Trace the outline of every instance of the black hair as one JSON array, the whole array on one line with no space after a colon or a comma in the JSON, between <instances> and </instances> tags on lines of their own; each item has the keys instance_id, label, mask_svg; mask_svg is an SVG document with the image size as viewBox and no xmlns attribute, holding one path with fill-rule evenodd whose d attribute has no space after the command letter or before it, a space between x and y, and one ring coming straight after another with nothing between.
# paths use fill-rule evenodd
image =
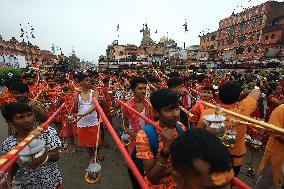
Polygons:
<instances>
[{"instance_id":1,"label":"black hair","mask_svg":"<svg viewBox=\"0 0 284 189\"><path fill-rule=\"evenodd\" d=\"M170 77L167 82L168 89L169 88L173 88L179 86L183 84L183 80L181 78L177 77Z\"/></svg>"},{"instance_id":2,"label":"black hair","mask_svg":"<svg viewBox=\"0 0 284 189\"><path fill-rule=\"evenodd\" d=\"M211 91L213 95L214 95L216 91L213 87L214 86L206 86L202 88L204 89L203 90L207 91Z\"/></svg>"},{"instance_id":3,"label":"black hair","mask_svg":"<svg viewBox=\"0 0 284 189\"><path fill-rule=\"evenodd\" d=\"M171 77L180 77L180 76L179 72L171 72L166 75L170 78Z\"/></svg>"},{"instance_id":4,"label":"black hair","mask_svg":"<svg viewBox=\"0 0 284 189\"><path fill-rule=\"evenodd\" d=\"M276 82L271 82L267 85L269 86L268 89L267 96L272 95L270 94L274 94L272 93L276 90L277 84Z\"/></svg>"},{"instance_id":5,"label":"black hair","mask_svg":"<svg viewBox=\"0 0 284 189\"><path fill-rule=\"evenodd\" d=\"M49 80L54 80L55 82L55 80L54 76L49 75L46 79L47 83Z\"/></svg>"},{"instance_id":6,"label":"black hair","mask_svg":"<svg viewBox=\"0 0 284 189\"><path fill-rule=\"evenodd\" d=\"M222 143L217 136L204 129L199 128L195 128L187 131L176 138L171 145L171 157L173 168L178 172L185 176L188 176L189 171L193 171L195 175L199 173L194 165L195 160L199 159L204 161L210 164L210 173L229 171L232 167L232 159L226 147Z\"/></svg>"},{"instance_id":7,"label":"black hair","mask_svg":"<svg viewBox=\"0 0 284 189\"><path fill-rule=\"evenodd\" d=\"M130 87L133 91L139 83L142 83L147 84L148 83L147 80L143 77L133 77L130 81Z\"/></svg>"},{"instance_id":8,"label":"black hair","mask_svg":"<svg viewBox=\"0 0 284 189\"><path fill-rule=\"evenodd\" d=\"M154 109L158 111L163 108L165 107L172 106L177 106L178 108L179 102L179 98L177 94L176 94L171 90L167 88L163 89L160 89L152 93L150 99L151 104Z\"/></svg>"},{"instance_id":9,"label":"black hair","mask_svg":"<svg viewBox=\"0 0 284 189\"><path fill-rule=\"evenodd\" d=\"M66 78L60 78L59 80L59 84L69 83L69 80Z\"/></svg>"},{"instance_id":10,"label":"black hair","mask_svg":"<svg viewBox=\"0 0 284 189\"><path fill-rule=\"evenodd\" d=\"M189 76L184 77L184 82L190 81L191 79L191 75Z\"/></svg>"},{"instance_id":11,"label":"black hair","mask_svg":"<svg viewBox=\"0 0 284 189\"><path fill-rule=\"evenodd\" d=\"M88 75L83 73L81 73L77 75L78 82L81 82L88 77Z\"/></svg>"},{"instance_id":12,"label":"black hair","mask_svg":"<svg viewBox=\"0 0 284 189\"><path fill-rule=\"evenodd\" d=\"M219 97L221 102L225 104L232 104L236 102L239 98L242 91L241 85L238 82L234 81L228 81L220 87L219 88Z\"/></svg>"},{"instance_id":13,"label":"black hair","mask_svg":"<svg viewBox=\"0 0 284 189\"><path fill-rule=\"evenodd\" d=\"M201 83L202 82L203 82L206 77L204 74L201 74L196 76L197 81Z\"/></svg>"},{"instance_id":14,"label":"black hair","mask_svg":"<svg viewBox=\"0 0 284 189\"><path fill-rule=\"evenodd\" d=\"M29 78L34 78L33 74L31 73L27 73L23 75L23 77L24 79Z\"/></svg>"},{"instance_id":15,"label":"black hair","mask_svg":"<svg viewBox=\"0 0 284 189\"><path fill-rule=\"evenodd\" d=\"M12 76L14 77L10 78L4 79L4 83L6 87L10 90L11 89L11 85L14 83L21 82L21 79L17 77Z\"/></svg>"},{"instance_id":16,"label":"black hair","mask_svg":"<svg viewBox=\"0 0 284 189\"><path fill-rule=\"evenodd\" d=\"M159 79L156 77L152 75L149 74L144 77L148 80L148 82L152 83L161 82L160 79Z\"/></svg>"},{"instance_id":17,"label":"black hair","mask_svg":"<svg viewBox=\"0 0 284 189\"><path fill-rule=\"evenodd\" d=\"M102 80L103 84L108 84L109 83L109 79L107 78L105 78Z\"/></svg>"},{"instance_id":18,"label":"black hair","mask_svg":"<svg viewBox=\"0 0 284 189\"><path fill-rule=\"evenodd\" d=\"M95 71L89 71L88 74L90 77L98 77L99 76L98 72L94 70Z\"/></svg>"},{"instance_id":19,"label":"black hair","mask_svg":"<svg viewBox=\"0 0 284 189\"><path fill-rule=\"evenodd\" d=\"M2 116L6 119L4 120L12 122L13 116L17 114L20 114L29 112L33 112L32 108L26 104L21 102L12 102L5 106L4 107L2 110Z\"/></svg>"},{"instance_id":20,"label":"black hair","mask_svg":"<svg viewBox=\"0 0 284 189\"><path fill-rule=\"evenodd\" d=\"M27 93L29 92L29 88L28 85L21 82L15 82L10 85L10 90L13 91L17 91L21 93Z\"/></svg>"}]
</instances>

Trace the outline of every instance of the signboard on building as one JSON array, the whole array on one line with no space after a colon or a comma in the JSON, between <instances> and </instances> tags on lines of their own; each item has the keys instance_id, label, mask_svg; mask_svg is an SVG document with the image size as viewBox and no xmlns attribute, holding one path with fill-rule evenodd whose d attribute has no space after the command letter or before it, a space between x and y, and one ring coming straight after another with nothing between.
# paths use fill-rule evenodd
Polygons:
<instances>
[{"instance_id":1,"label":"signboard on building","mask_svg":"<svg viewBox=\"0 0 284 189\"><path fill-rule=\"evenodd\" d=\"M8 67L22 68L26 68L27 67L27 63L25 59L25 56L19 56L21 55L16 56L12 55L2 55L1 54L0 59L1 66Z\"/></svg>"}]
</instances>

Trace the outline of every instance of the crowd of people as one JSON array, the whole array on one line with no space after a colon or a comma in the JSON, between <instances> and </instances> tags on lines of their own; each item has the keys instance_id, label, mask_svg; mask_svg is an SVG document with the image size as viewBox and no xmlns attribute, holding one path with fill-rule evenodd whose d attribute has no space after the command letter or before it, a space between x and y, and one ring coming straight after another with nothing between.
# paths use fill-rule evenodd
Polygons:
<instances>
[{"instance_id":1,"label":"crowd of people","mask_svg":"<svg viewBox=\"0 0 284 189\"><path fill-rule=\"evenodd\" d=\"M59 157L67 153L75 154L79 148L85 148L89 158L89 166L86 172L85 179L87 183L96 183L98 175L92 171L92 165L104 160L104 156L100 149L104 141L104 123L96 108L96 100L100 105L110 122L117 118L119 125L112 125L118 129L126 149L146 182L150 188L178 189L231 188L233 178L238 176L247 151L246 136L250 133L257 135L262 145L264 153L262 160L259 166L258 176L255 188L259 189L276 188L284 188L284 136L278 133L253 129L245 125L228 122L234 116L221 112L217 112L227 117L224 128L233 128L236 132L236 140L233 146L227 147L220 138L205 125L204 116L216 114L217 110L204 105L201 101L205 101L223 108L248 117L263 119L277 127L284 128L284 78L277 73L272 71L265 77L256 72L247 73L235 71L230 72L209 70L190 72L186 70L150 70L126 70L112 71L78 70L69 72L30 70L20 76L10 75L5 81L5 85L0 98L0 104L3 116L7 123L8 138L2 142L2 155L7 153L29 135L38 126L43 123L64 103L64 106L46 130L37 137L45 142L45 152L36 157L29 166L24 166L19 159L11 168L0 188L11 187L26 189L62 189L62 179L58 163ZM128 166L129 176L134 189L140 188L138 181ZM157 125L152 125L133 112L131 108L153 121ZM116 99L123 101L130 109L117 103Z\"/></svg>"}]
</instances>

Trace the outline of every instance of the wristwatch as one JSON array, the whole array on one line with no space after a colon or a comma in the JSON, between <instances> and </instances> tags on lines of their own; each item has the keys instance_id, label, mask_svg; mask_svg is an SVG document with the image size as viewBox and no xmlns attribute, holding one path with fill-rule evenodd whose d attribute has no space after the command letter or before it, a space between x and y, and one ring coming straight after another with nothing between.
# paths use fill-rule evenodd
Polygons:
<instances>
[{"instance_id":1,"label":"wristwatch","mask_svg":"<svg viewBox=\"0 0 284 189\"><path fill-rule=\"evenodd\" d=\"M162 158L169 158L170 154L170 152L166 152L162 151L161 150L160 155Z\"/></svg>"}]
</instances>

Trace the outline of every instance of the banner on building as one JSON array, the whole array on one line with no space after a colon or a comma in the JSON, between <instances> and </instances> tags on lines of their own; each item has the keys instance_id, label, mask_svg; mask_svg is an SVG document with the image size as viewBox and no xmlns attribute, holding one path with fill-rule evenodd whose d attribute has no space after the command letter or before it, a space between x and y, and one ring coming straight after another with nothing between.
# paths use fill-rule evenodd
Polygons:
<instances>
[{"instance_id":1,"label":"banner on building","mask_svg":"<svg viewBox=\"0 0 284 189\"><path fill-rule=\"evenodd\" d=\"M21 55L16 56L12 55L0 55L0 67L8 67L21 68L25 68L27 67L27 63L25 59L25 56L19 56Z\"/></svg>"}]
</instances>

